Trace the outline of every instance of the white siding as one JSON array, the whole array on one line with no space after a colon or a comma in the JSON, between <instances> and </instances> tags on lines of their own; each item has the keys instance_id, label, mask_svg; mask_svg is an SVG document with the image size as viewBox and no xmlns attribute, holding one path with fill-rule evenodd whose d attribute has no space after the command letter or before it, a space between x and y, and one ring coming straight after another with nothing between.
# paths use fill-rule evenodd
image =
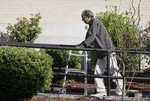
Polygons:
<instances>
[{"instance_id":1,"label":"white siding","mask_svg":"<svg viewBox=\"0 0 150 101\"><path fill-rule=\"evenodd\" d=\"M106 5L108 6L108 9L110 9L109 6L116 5L120 7L119 12L122 12L130 10L129 9L130 0L0 0L0 30L5 31L5 28L9 22L10 23L12 24L16 23L16 18L23 17L30 17L30 14L41 13L42 17L40 24L42 26L43 30L42 34L39 37L35 42L37 43L41 43L62 44L77 44L81 42L84 38L86 32L84 28L85 24L81 21L80 13L85 9L91 9L94 13L99 12L103 12L107 10ZM142 0L141 7L141 14L143 14L143 17L141 21L141 25L146 25L146 22L150 20L149 18L150 16L150 0ZM135 3L136 8L139 0L134 0L136 2Z\"/></svg>"}]
</instances>

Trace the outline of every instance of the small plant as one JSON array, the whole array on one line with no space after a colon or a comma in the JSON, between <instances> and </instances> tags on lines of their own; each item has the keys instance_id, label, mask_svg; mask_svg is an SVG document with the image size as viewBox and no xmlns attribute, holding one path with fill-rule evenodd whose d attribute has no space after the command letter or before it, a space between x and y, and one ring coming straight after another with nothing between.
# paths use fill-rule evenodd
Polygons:
<instances>
[{"instance_id":1,"label":"small plant","mask_svg":"<svg viewBox=\"0 0 150 101\"><path fill-rule=\"evenodd\" d=\"M33 43L36 38L37 38L40 33L41 35L41 27L39 27L39 22L41 18L40 13L33 15L32 13L31 16L33 16L29 19L25 18L26 17L16 19L19 21L14 25L9 24L7 27L8 34L9 32L10 34L10 35L14 36L17 42L32 43Z\"/></svg>"},{"instance_id":2,"label":"small plant","mask_svg":"<svg viewBox=\"0 0 150 101\"><path fill-rule=\"evenodd\" d=\"M66 55L70 52L68 50L64 50L54 49L44 49L46 50L42 50L40 51L44 51L48 54L53 58L53 67L52 65L53 69L55 67L61 68L65 68L66 67L67 59L68 55ZM70 68L81 68L81 61L82 61L80 57L75 57L73 55L70 59L69 69ZM53 80L53 84L60 84L58 85L62 84L63 80L63 76L57 75L58 76L54 76ZM61 70L63 69L58 70L60 69L56 70L55 69L52 71L57 72L66 72ZM71 51L74 53L79 54L79 52L77 51Z\"/></svg>"},{"instance_id":3,"label":"small plant","mask_svg":"<svg viewBox=\"0 0 150 101\"><path fill-rule=\"evenodd\" d=\"M33 49L31 49L19 47L1 46L0 49L0 92L0 99L3 101L21 101L26 98L30 98L35 95L40 91L44 90L50 87L53 75L52 68L52 59L48 54L41 52L39 52Z\"/></svg>"},{"instance_id":4,"label":"small plant","mask_svg":"<svg viewBox=\"0 0 150 101\"><path fill-rule=\"evenodd\" d=\"M54 49L46 49L45 52L49 54L51 57L52 55L52 57L54 60L53 67L65 67L66 65L68 55L66 55L70 52L68 50L64 50ZM80 57L71 57L70 63L70 67L73 68L81 68L81 61L82 61ZM79 54L79 52L77 51L73 51L73 53Z\"/></svg>"}]
</instances>

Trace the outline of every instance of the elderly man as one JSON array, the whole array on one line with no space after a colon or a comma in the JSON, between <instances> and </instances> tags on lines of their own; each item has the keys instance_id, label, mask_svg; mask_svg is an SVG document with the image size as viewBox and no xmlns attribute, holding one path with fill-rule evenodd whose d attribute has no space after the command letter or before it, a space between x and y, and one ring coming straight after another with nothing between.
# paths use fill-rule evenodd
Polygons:
<instances>
[{"instance_id":1,"label":"elderly man","mask_svg":"<svg viewBox=\"0 0 150 101\"><path fill-rule=\"evenodd\" d=\"M115 48L109 35L106 29L100 21L95 18L93 12L89 10L84 10L81 15L82 19L82 20L84 23L89 25L89 28L86 34L85 40L78 45L76 46L79 47L83 48L86 47L91 47L103 49L108 50L111 52L110 57L110 70L111 74L117 76L121 76L119 72L118 74L118 68L116 59L115 54L116 53L112 52L113 50L114 52ZM94 73L95 75L99 75L103 74L106 69L107 65L107 60L106 53L98 51L96 53L97 57L97 61L95 67ZM92 96L106 96L106 89L104 85L103 79L101 78L95 78L94 80L96 85L96 89L97 93L95 94L90 95ZM122 95L122 90L121 92L122 86L122 80L120 79L118 79L116 83L117 87L117 92L115 92L119 95Z\"/></svg>"}]
</instances>

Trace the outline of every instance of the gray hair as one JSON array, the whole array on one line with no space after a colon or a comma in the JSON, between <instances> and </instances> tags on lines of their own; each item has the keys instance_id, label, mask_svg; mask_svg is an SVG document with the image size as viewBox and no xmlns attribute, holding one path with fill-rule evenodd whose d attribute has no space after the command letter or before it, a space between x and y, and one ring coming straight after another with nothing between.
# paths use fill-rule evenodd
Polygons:
<instances>
[{"instance_id":1,"label":"gray hair","mask_svg":"<svg viewBox=\"0 0 150 101\"><path fill-rule=\"evenodd\" d=\"M94 15L92 11L88 10L84 10L81 15L84 16L90 17L94 17Z\"/></svg>"}]
</instances>

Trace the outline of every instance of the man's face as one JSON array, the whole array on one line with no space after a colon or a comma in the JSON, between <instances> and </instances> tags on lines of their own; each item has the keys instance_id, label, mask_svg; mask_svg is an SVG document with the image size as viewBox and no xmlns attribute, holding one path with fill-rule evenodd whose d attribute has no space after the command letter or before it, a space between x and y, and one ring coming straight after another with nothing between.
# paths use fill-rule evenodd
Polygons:
<instances>
[{"instance_id":1,"label":"man's face","mask_svg":"<svg viewBox=\"0 0 150 101\"><path fill-rule=\"evenodd\" d=\"M82 16L82 21L87 24L88 24L91 19L91 17L86 16Z\"/></svg>"}]
</instances>

